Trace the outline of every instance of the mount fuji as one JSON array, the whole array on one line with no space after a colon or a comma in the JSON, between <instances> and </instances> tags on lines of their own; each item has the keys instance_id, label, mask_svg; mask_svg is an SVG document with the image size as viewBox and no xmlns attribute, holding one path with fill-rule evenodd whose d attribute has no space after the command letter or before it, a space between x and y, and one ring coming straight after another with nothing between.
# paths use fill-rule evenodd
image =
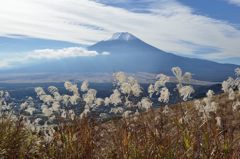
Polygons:
<instances>
[{"instance_id":1,"label":"mount fuji","mask_svg":"<svg viewBox=\"0 0 240 159\"><path fill-rule=\"evenodd\" d=\"M63 73L85 73L83 74L92 73L112 73L118 71L122 71L132 73L142 72L151 73L163 73L168 75L172 75L171 68L177 66L181 67L183 71L187 71L193 73L193 78L199 80L209 81L216 82L222 81L228 77L233 75L234 69L239 66L231 64L223 64L201 59L183 57L170 53L164 51L150 45L133 35L129 33L125 32L116 33L109 39L101 41L91 46L86 48L90 51L95 51L99 53L107 55L108 56L84 57L78 57L64 58L60 60L47 60L43 62L37 64L33 64L29 66L25 66L13 69L8 69L5 73L41 73L56 73L54 74Z\"/></svg>"},{"instance_id":2,"label":"mount fuji","mask_svg":"<svg viewBox=\"0 0 240 159\"><path fill-rule=\"evenodd\" d=\"M94 50L100 52L109 52L112 54L108 58L103 65L108 71L112 71L121 70L128 72L139 72L164 73L171 76L170 68L177 66L181 67L184 71L188 71L193 73L195 79L209 81L221 81L225 79L229 76L233 76L233 70L239 66L231 64L223 64L201 59L183 57L170 53L165 52L161 50L146 43L135 36L126 32L121 33L115 33L109 40L101 41L93 45L88 48L90 50Z\"/></svg>"}]
</instances>

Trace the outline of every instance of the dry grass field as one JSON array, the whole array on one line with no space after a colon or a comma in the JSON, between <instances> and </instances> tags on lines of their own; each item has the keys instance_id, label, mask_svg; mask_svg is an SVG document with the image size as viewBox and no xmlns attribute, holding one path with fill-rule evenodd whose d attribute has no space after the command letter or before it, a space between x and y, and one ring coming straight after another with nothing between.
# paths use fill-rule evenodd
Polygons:
<instances>
[{"instance_id":1,"label":"dry grass field","mask_svg":"<svg viewBox=\"0 0 240 159\"><path fill-rule=\"evenodd\" d=\"M219 159L223 158L236 159L240 158L240 113L238 109L233 111L233 102L228 100L225 94L220 95L214 96L214 100L218 102L218 108L216 113L212 113L207 120L203 120L201 114L195 109L193 101L180 103L176 105L169 106L168 108L153 109L147 112L132 116L128 118L120 119L115 119L101 123L90 120L86 118L81 120L76 118L71 124L65 124L64 120L58 125L48 130L48 134L35 133L25 129L24 125L22 121L12 122L8 120L1 120L0 127L0 158L69 158L73 159L77 158L88 159L92 158L101 159L109 158L118 159L155 159L160 158L173 159L171 158L181 159L206 158ZM220 117L219 122L216 117ZM239 99L239 95L236 97Z\"/></svg>"}]
</instances>

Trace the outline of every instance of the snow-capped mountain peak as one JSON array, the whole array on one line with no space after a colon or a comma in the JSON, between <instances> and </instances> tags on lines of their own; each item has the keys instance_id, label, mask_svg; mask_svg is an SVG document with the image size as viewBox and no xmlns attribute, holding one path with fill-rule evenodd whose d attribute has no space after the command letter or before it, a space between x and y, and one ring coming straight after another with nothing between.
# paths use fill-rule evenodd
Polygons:
<instances>
[{"instance_id":1,"label":"snow-capped mountain peak","mask_svg":"<svg viewBox=\"0 0 240 159\"><path fill-rule=\"evenodd\" d=\"M113 36L108 40L121 40L128 41L137 39L135 36L127 32L116 32L118 33L114 33Z\"/></svg>"}]
</instances>

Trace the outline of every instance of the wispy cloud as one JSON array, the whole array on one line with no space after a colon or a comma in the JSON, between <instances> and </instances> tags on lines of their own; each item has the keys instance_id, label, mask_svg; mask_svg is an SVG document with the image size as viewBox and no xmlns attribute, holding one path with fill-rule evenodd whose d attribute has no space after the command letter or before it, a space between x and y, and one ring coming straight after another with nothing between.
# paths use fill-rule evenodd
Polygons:
<instances>
[{"instance_id":1,"label":"wispy cloud","mask_svg":"<svg viewBox=\"0 0 240 159\"><path fill-rule=\"evenodd\" d=\"M231 4L232 4L236 5L240 7L240 0L226 0Z\"/></svg>"},{"instance_id":2,"label":"wispy cloud","mask_svg":"<svg viewBox=\"0 0 240 159\"><path fill-rule=\"evenodd\" d=\"M234 57L240 57L240 31L232 25L224 21L214 19L204 16L196 14L193 9L180 3L175 0L160 0L152 6L148 7L149 12L138 13L122 8L111 6L94 1L86 0L55 0L51 1L47 0L23 0L19 1L13 0L1 1L0 10L0 19L1 23L0 32L0 36L6 36L14 34L46 39L60 40L65 41L83 44L90 44L110 37L112 33L122 31L127 31L132 33L149 43L163 50L179 54L190 55L194 55L199 48L188 45L182 45L182 41L186 41L199 46L207 46L210 48L217 48L210 53L201 55L203 58L214 59L218 58L220 59Z\"/></svg>"},{"instance_id":3,"label":"wispy cloud","mask_svg":"<svg viewBox=\"0 0 240 159\"><path fill-rule=\"evenodd\" d=\"M105 52L99 53L95 51L90 51L80 47L68 47L70 48L56 49L47 49L35 50L31 52L24 53L12 55L9 57L1 58L0 63L0 68L7 68L16 66L20 64L26 64L39 61L42 60L58 60L66 58L81 57L87 57L104 56L110 55L110 53L109 52Z\"/></svg>"}]
</instances>

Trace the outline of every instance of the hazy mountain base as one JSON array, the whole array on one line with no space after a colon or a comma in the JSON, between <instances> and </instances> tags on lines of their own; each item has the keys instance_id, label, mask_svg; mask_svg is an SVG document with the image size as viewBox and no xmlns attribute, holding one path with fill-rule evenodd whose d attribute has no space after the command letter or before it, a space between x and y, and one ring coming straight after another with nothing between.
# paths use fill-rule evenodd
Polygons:
<instances>
[{"instance_id":1,"label":"hazy mountain base","mask_svg":"<svg viewBox=\"0 0 240 159\"><path fill-rule=\"evenodd\" d=\"M113 78L112 73L56 73L34 73L32 74L28 73L22 74L24 73L15 73L13 74L2 74L0 78L0 83L18 83L16 84L25 83L58 83L68 81L73 81L77 82L86 80L92 83L111 83L113 82ZM155 82L157 74L144 72L140 72L136 73L125 73L129 76L131 76L135 78L141 83L147 83L145 84L153 83ZM194 85L211 85L219 83L221 82L200 81L202 80L191 79L188 83ZM176 83L177 81L175 77L171 76L170 77L170 82L172 82Z\"/></svg>"},{"instance_id":2,"label":"hazy mountain base","mask_svg":"<svg viewBox=\"0 0 240 159\"><path fill-rule=\"evenodd\" d=\"M8 91L11 95L12 98L19 104L25 101L27 97L32 97L36 100L36 94L34 90L34 88L39 87L43 87L46 91L49 86L56 86L62 94L66 94L69 93L65 90L63 82L58 82L50 83L52 82L47 82L45 83L0 83L0 89ZM192 96L192 99L196 99L201 98L205 96L208 90L212 90L217 94L222 93L221 86L220 84L215 84L213 85L193 85L193 86L196 91ZM100 98L104 98L110 96L114 88L112 83L105 83L101 82L103 83L90 83L91 87L94 89L98 90L97 94ZM174 90L175 86L176 88L176 83L171 83L167 84L169 88L171 92L170 103L176 103L178 99L175 99L176 95L176 93ZM141 85L144 91L144 95L148 95L146 91L149 85L150 84L144 83L141 84ZM158 96L153 96L155 97L155 101L159 104L157 100ZM81 85L82 82L77 82L78 85Z\"/></svg>"}]
</instances>

